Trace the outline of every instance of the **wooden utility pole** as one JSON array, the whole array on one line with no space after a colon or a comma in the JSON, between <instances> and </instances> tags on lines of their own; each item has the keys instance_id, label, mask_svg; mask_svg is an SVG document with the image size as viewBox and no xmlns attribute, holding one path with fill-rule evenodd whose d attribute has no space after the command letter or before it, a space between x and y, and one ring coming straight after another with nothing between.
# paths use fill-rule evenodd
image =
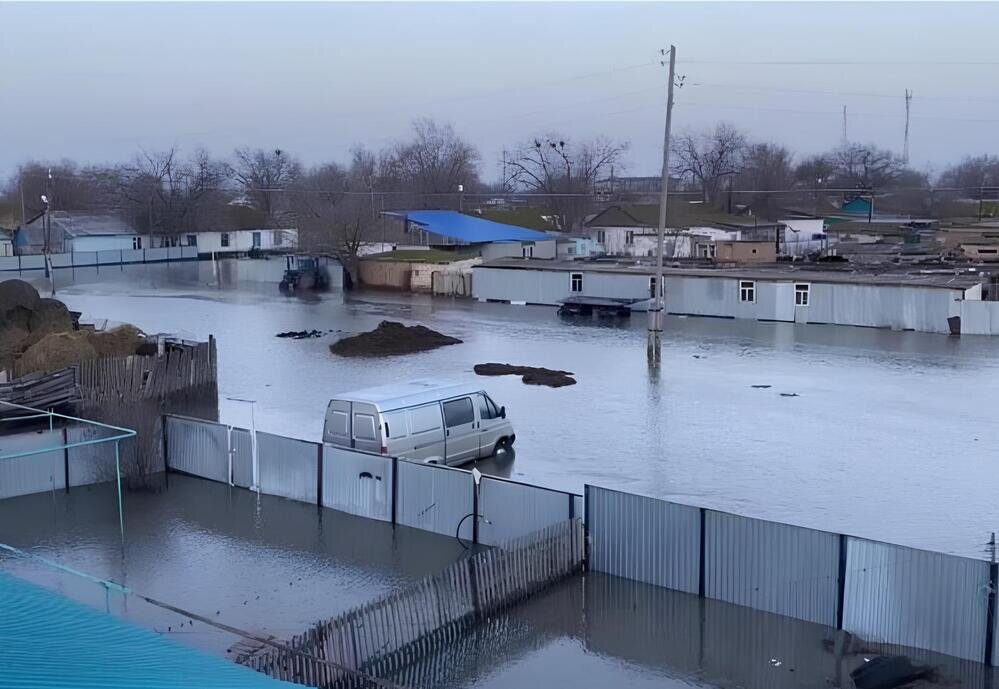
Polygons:
<instances>
[{"instance_id":1,"label":"wooden utility pole","mask_svg":"<svg viewBox=\"0 0 999 689\"><path fill-rule=\"evenodd\" d=\"M657 264L654 295L648 312L648 354L650 362L658 363L661 358L661 336L663 328L664 302L663 268L664 248L664 238L667 220L669 175L669 163L672 111L674 99L675 66L676 48L672 44L669 49L669 63L666 112L661 179L661 193L658 223L657 246Z\"/></svg>"},{"instance_id":2,"label":"wooden utility pole","mask_svg":"<svg viewBox=\"0 0 999 689\"><path fill-rule=\"evenodd\" d=\"M906 114L904 134L903 159L904 164L908 166L909 160L909 138L910 116L910 111L912 96L912 91L906 88L905 93L905 108Z\"/></svg>"}]
</instances>

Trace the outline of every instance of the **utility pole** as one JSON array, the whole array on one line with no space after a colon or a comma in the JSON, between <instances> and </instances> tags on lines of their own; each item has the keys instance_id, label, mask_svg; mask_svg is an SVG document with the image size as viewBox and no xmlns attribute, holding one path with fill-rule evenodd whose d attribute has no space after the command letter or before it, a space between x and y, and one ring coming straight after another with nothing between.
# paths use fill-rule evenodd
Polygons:
<instances>
[{"instance_id":1,"label":"utility pole","mask_svg":"<svg viewBox=\"0 0 999 689\"><path fill-rule=\"evenodd\" d=\"M909 138L910 116L910 109L912 97L912 91L905 89L905 109L906 113L904 135L903 158L904 165L908 165L909 161Z\"/></svg>"},{"instance_id":2,"label":"utility pole","mask_svg":"<svg viewBox=\"0 0 999 689\"><path fill-rule=\"evenodd\" d=\"M26 216L25 206L24 185L24 178L22 173L19 177L20 198L21 206L20 227L21 225L22 229L25 224Z\"/></svg>"},{"instance_id":3,"label":"utility pole","mask_svg":"<svg viewBox=\"0 0 999 689\"><path fill-rule=\"evenodd\" d=\"M845 104L843 107L842 126L841 144L845 147L848 143L847 116L847 107Z\"/></svg>"},{"instance_id":4,"label":"utility pole","mask_svg":"<svg viewBox=\"0 0 999 689\"><path fill-rule=\"evenodd\" d=\"M669 49L669 64L667 98L661 179L661 193L658 223L657 248L657 264L655 284L655 292L648 314L648 357L650 363L657 364L661 361L661 336L663 328L664 302L663 268L664 238L667 220L669 172L670 138L672 114L674 99L675 66L676 48L672 44ZM665 56L665 50L660 52Z\"/></svg>"}]
</instances>

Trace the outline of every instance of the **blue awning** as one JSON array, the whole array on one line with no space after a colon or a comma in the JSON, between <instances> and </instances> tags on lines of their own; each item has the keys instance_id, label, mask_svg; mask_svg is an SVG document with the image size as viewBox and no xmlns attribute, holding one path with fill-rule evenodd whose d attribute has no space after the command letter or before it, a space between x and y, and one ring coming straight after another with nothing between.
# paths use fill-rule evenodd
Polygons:
<instances>
[{"instance_id":1,"label":"blue awning","mask_svg":"<svg viewBox=\"0 0 999 689\"><path fill-rule=\"evenodd\" d=\"M500 223L454 211L442 210L385 211L384 215L407 220L422 227L430 232L468 243L477 243L511 241L541 241L555 238L551 235L522 227Z\"/></svg>"}]
</instances>

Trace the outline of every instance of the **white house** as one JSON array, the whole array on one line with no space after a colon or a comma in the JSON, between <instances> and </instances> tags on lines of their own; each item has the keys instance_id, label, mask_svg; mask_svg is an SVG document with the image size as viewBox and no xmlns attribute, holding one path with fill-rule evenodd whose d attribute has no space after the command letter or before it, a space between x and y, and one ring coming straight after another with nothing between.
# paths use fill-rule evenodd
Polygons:
<instances>
[{"instance_id":1,"label":"white house","mask_svg":"<svg viewBox=\"0 0 999 689\"><path fill-rule=\"evenodd\" d=\"M195 239L199 254L243 254L252 250L263 251L295 251L298 247L298 229L240 229L221 231L205 231L197 232Z\"/></svg>"},{"instance_id":2,"label":"white house","mask_svg":"<svg viewBox=\"0 0 999 689\"><path fill-rule=\"evenodd\" d=\"M149 248L149 238L120 217L107 214L89 214L55 211L50 213L49 251L54 253L85 252L128 250ZM21 253L42 253L45 245L44 215L23 228L17 243Z\"/></svg>"}]
</instances>

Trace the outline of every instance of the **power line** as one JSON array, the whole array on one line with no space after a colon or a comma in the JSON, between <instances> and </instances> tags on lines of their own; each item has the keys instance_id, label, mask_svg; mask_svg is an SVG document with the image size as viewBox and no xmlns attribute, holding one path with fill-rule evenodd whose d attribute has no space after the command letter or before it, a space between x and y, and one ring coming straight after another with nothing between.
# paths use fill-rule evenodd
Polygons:
<instances>
[{"instance_id":1,"label":"power line","mask_svg":"<svg viewBox=\"0 0 999 689\"><path fill-rule=\"evenodd\" d=\"M995 61L865 61L831 60L825 61L819 60L805 61L757 61L735 60L684 60L681 64L735 65L766 66L999 66L999 62Z\"/></svg>"}]
</instances>

